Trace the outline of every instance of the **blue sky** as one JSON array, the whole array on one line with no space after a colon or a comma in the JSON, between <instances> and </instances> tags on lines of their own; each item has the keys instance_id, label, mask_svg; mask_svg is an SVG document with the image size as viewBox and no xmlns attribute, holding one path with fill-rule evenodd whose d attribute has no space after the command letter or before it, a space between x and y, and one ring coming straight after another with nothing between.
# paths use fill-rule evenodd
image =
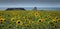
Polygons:
<instances>
[{"instance_id":1,"label":"blue sky","mask_svg":"<svg viewBox=\"0 0 60 29\"><path fill-rule=\"evenodd\" d=\"M10 7L60 7L60 0L0 0L0 9L2 9Z\"/></svg>"}]
</instances>

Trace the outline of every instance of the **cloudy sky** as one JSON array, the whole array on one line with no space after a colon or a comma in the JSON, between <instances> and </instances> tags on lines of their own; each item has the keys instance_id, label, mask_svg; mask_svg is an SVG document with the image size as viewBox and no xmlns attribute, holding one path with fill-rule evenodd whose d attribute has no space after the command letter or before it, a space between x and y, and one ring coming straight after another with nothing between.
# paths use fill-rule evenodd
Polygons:
<instances>
[{"instance_id":1,"label":"cloudy sky","mask_svg":"<svg viewBox=\"0 0 60 29\"><path fill-rule=\"evenodd\" d=\"M13 7L60 7L60 0L0 0L0 8L6 7L4 8Z\"/></svg>"}]
</instances>

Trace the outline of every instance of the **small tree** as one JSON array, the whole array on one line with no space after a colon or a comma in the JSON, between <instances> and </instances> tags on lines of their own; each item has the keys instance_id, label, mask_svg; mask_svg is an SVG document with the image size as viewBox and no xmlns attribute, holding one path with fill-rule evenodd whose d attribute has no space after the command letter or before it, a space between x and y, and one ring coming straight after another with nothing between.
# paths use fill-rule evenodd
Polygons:
<instances>
[{"instance_id":1,"label":"small tree","mask_svg":"<svg viewBox=\"0 0 60 29\"><path fill-rule=\"evenodd\" d=\"M37 10L37 7L34 7L33 10Z\"/></svg>"}]
</instances>

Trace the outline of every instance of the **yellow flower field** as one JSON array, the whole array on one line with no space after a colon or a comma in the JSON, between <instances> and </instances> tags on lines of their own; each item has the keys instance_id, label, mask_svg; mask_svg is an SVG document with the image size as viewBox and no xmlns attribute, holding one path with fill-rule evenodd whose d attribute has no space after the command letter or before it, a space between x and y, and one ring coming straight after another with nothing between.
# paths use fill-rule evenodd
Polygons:
<instances>
[{"instance_id":1,"label":"yellow flower field","mask_svg":"<svg viewBox=\"0 0 60 29\"><path fill-rule=\"evenodd\" d=\"M45 10L41 11L36 11L32 10L28 11L18 10L20 11L17 10L15 11L0 11L0 29L60 29L60 11L43 11Z\"/></svg>"}]
</instances>

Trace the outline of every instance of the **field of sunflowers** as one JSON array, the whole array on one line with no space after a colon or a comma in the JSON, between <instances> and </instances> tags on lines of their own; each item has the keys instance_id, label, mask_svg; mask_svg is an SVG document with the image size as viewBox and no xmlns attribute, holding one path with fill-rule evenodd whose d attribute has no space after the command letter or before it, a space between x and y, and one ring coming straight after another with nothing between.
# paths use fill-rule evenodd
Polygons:
<instances>
[{"instance_id":1,"label":"field of sunflowers","mask_svg":"<svg viewBox=\"0 0 60 29\"><path fill-rule=\"evenodd\" d=\"M30 11L25 11L19 10L21 11L0 11L0 29L60 29L60 11L32 11L34 10Z\"/></svg>"}]
</instances>

